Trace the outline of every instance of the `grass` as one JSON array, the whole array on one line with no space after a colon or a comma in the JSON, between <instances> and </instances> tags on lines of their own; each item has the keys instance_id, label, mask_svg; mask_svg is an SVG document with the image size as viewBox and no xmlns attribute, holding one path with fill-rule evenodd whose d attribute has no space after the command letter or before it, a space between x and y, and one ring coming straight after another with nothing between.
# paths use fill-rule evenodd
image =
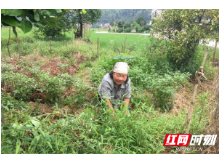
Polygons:
<instances>
[{"instance_id":1,"label":"grass","mask_svg":"<svg viewBox=\"0 0 220 163\"><path fill-rule=\"evenodd\" d=\"M50 41L47 37L46 39L40 38L35 38L32 30L31 32L30 32L26 34L22 33L22 31L18 29L17 30L19 38L19 47L15 36L12 32L11 34L10 43L9 49L10 47L10 52L12 57L18 57L18 53L20 53L20 56L24 56L30 54L34 54L43 56L54 57L59 56L71 59L72 55L80 52L88 55L89 58L96 56L97 52L95 52L97 46L88 44L83 41L77 40L72 40L70 36L71 36L71 32L65 34L69 37L65 38L53 39ZM1 33L2 34L1 41L1 52L2 56L7 56L8 54L7 44L8 42L8 28L2 28Z\"/></svg>"},{"instance_id":2,"label":"grass","mask_svg":"<svg viewBox=\"0 0 220 163\"><path fill-rule=\"evenodd\" d=\"M105 34L107 33L99 33L91 32L90 36L90 40L93 42L97 42L97 38L99 38L99 42L101 47L106 49L113 48L116 43L118 47L121 51L121 48L125 41L126 41L126 44L127 48L133 48L137 50L139 49L143 49L146 45L150 43L150 37L145 35L129 35L114 33Z\"/></svg>"},{"instance_id":3,"label":"grass","mask_svg":"<svg viewBox=\"0 0 220 163\"><path fill-rule=\"evenodd\" d=\"M27 32L29 33L24 34L21 29L17 28L16 29L18 36L22 38L23 37L33 37L33 33L31 32ZM3 27L1 29L1 39L5 39L9 37L9 28ZM16 37L13 32L11 27L11 38L13 39L17 38Z\"/></svg>"}]
</instances>

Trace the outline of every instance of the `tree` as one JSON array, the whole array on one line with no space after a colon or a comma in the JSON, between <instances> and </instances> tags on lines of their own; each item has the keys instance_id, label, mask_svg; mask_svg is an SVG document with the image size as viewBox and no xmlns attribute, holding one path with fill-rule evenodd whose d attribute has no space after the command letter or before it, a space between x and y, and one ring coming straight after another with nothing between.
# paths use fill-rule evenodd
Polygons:
<instances>
[{"instance_id":1,"label":"tree","mask_svg":"<svg viewBox=\"0 0 220 163\"><path fill-rule=\"evenodd\" d=\"M137 23L136 26L136 31L139 32L144 32L145 30L146 22L144 18L142 17L140 17L136 19L135 22Z\"/></svg>"},{"instance_id":2,"label":"tree","mask_svg":"<svg viewBox=\"0 0 220 163\"><path fill-rule=\"evenodd\" d=\"M69 14L70 10L59 13L58 12L55 16L46 21L45 20L41 20L40 23L43 25L38 26L38 30L35 31L35 32L37 35L42 34L45 36L50 37L64 36L62 34L67 31L68 31L73 28L73 21L72 23L70 18L69 20Z\"/></svg>"},{"instance_id":3,"label":"tree","mask_svg":"<svg viewBox=\"0 0 220 163\"><path fill-rule=\"evenodd\" d=\"M76 27L77 29L75 33L75 37L79 38L83 36L83 24L86 23L90 23L92 24L98 21L98 20L101 16L101 10L99 9L76 9L72 11L75 13L74 14L73 18L75 22Z\"/></svg>"},{"instance_id":4,"label":"tree","mask_svg":"<svg viewBox=\"0 0 220 163\"><path fill-rule=\"evenodd\" d=\"M132 26L131 24L132 28L133 28L137 31L135 32L140 32L142 29L140 25L139 25L135 20L131 22Z\"/></svg>"},{"instance_id":5,"label":"tree","mask_svg":"<svg viewBox=\"0 0 220 163\"><path fill-rule=\"evenodd\" d=\"M142 27L146 25L146 22L144 18L142 17L140 17L136 19L136 22Z\"/></svg>"},{"instance_id":6,"label":"tree","mask_svg":"<svg viewBox=\"0 0 220 163\"><path fill-rule=\"evenodd\" d=\"M124 32L124 30L125 22L123 21L118 21L117 23L118 31L119 33Z\"/></svg>"},{"instance_id":7,"label":"tree","mask_svg":"<svg viewBox=\"0 0 220 163\"><path fill-rule=\"evenodd\" d=\"M124 26L124 32L129 32L127 33L131 32L131 24L130 23L126 23Z\"/></svg>"},{"instance_id":8,"label":"tree","mask_svg":"<svg viewBox=\"0 0 220 163\"><path fill-rule=\"evenodd\" d=\"M24 33L30 32L31 31L34 24L38 24L40 20L48 20L52 18L50 17L57 13L62 13L63 10L59 9L2 9L1 12L1 24L4 26L11 26L13 29L13 31L17 38L17 36L16 27L20 28Z\"/></svg>"},{"instance_id":9,"label":"tree","mask_svg":"<svg viewBox=\"0 0 220 163\"><path fill-rule=\"evenodd\" d=\"M193 58L195 54L195 50L201 39L205 39L211 35L218 35L219 14L219 10L197 9L191 9L183 10L185 9L180 10L174 9L176 10L165 10L161 16L157 16L156 18L152 20L152 26L153 28L152 33L157 34L161 37L165 38L169 40L168 53L168 57L171 62L178 68L180 68L184 66Z\"/></svg>"}]
</instances>

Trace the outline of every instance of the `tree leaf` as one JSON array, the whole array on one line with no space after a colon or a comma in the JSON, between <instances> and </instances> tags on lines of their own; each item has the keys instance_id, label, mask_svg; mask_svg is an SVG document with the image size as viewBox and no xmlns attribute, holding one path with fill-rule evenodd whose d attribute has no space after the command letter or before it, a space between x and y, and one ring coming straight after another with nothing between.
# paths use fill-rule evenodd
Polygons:
<instances>
[{"instance_id":1,"label":"tree leaf","mask_svg":"<svg viewBox=\"0 0 220 163\"><path fill-rule=\"evenodd\" d=\"M32 23L24 18L23 18L21 23L21 27L20 25L21 30L25 33L30 32L32 28Z\"/></svg>"},{"instance_id":2,"label":"tree leaf","mask_svg":"<svg viewBox=\"0 0 220 163\"><path fill-rule=\"evenodd\" d=\"M1 9L1 14L2 14L6 13L9 9Z\"/></svg>"},{"instance_id":3,"label":"tree leaf","mask_svg":"<svg viewBox=\"0 0 220 163\"><path fill-rule=\"evenodd\" d=\"M60 9L56 9L57 14L58 13L62 13L62 10Z\"/></svg>"},{"instance_id":4,"label":"tree leaf","mask_svg":"<svg viewBox=\"0 0 220 163\"><path fill-rule=\"evenodd\" d=\"M86 12L86 9L82 9L82 13L85 14L86 14L87 10Z\"/></svg>"},{"instance_id":5,"label":"tree leaf","mask_svg":"<svg viewBox=\"0 0 220 163\"><path fill-rule=\"evenodd\" d=\"M20 23L16 18L11 16L7 16L1 15L2 16L1 21L2 22L8 25L13 26L15 27L20 25Z\"/></svg>"},{"instance_id":6,"label":"tree leaf","mask_svg":"<svg viewBox=\"0 0 220 163\"><path fill-rule=\"evenodd\" d=\"M44 25L40 23L34 23L40 27L44 27Z\"/></svg>"},{"instance_id":7,"label":"tree leaf","mask_svg":"<svg viewBox=\"0 0 220 163\"><path fill-rule=\"evenodd\" d=\"M47 16L51 16L51 12L48 10L44 10L43 13L43 15Z\"/></svg>"},{"instance_id":8,"label":"tree leaf","mask_svg":"<svg viewBox=\"0 0 220 163\"><path fill-rule=\"evenodd\" d=\"M45 16L51 16L55 14L60 12L59 10L61 9L47 9L48 10L44 10L43 13ZM58 10L58 12L56 11ZM62 13L62 10L61 11Z\"/></svg>"},{"instance_id":9,"label":"tree leaf","mask_svg":"<svg viewBox=\"0 0 220 163\"><path fill-rule=\"evenodd\" d=\"M38 21L40 20L40 16L36 11L34 14L34 18L37 22Z\"/></svg>"},{"instance_id":10,"label":"tree leaf","mask_svg":"<svg viewBox=\"0 0 220 163\"><path fill-rule=\"evenodd\" d=\"M21 9L11 9L7 10L4 14L10 16L18 16L22 14L23 10Z\"/></svg>"}]
</instances>

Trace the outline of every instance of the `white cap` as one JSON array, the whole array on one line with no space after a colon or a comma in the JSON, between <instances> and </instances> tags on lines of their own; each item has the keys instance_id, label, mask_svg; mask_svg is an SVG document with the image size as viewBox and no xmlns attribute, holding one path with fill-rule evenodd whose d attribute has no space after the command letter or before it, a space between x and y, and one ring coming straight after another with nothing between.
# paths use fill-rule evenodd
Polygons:
<instances>
[{"instance_id":1,"label":"white cap","mask_svg":"<svg viewBox=\"0 0 220 163\"><path fill-rule=\"evenodd\" d=\"M114 67L113 72L125 74L128 74L129 67L127 63L125 62L117 62Z\"/></svg>"}]
</instances>

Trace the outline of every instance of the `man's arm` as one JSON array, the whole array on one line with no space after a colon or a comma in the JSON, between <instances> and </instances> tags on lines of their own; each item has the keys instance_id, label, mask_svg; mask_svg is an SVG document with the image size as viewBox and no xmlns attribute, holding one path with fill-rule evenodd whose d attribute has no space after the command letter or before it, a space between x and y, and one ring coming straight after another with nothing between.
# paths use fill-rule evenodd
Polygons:
<instances>
[{"instance_id":1,"label":"man's arm","mask_svg":"<svg viewBox=\"0 0 220 163\"><path fill-rule=\"evenodd\" d=\"M125 106L126 107L125 114L127 115L128 114L127 111L129 105L130 99L131 98L124 98Z\"/></svg>"},{"instance_id":2,"label":"man's arm","mask_svg":"<svg viewBox=\"0 0 220 163\"><path fill-rule=\"evenodd\" d=\"M128 108L130 100L130 98L124 98L124 100L126 108Z\"/></svg>"},{"instance_id":3,"label":"man's arm","mask_svg":"<svg viewBox=\"0 0 220 163\"><path fill-rule=\"evenodd\" d=\"M109 99L106 99L106 102L108 106L112 111L112 113L116 113L115 112L111 103Z\"/></svg>"}]
</instances>

